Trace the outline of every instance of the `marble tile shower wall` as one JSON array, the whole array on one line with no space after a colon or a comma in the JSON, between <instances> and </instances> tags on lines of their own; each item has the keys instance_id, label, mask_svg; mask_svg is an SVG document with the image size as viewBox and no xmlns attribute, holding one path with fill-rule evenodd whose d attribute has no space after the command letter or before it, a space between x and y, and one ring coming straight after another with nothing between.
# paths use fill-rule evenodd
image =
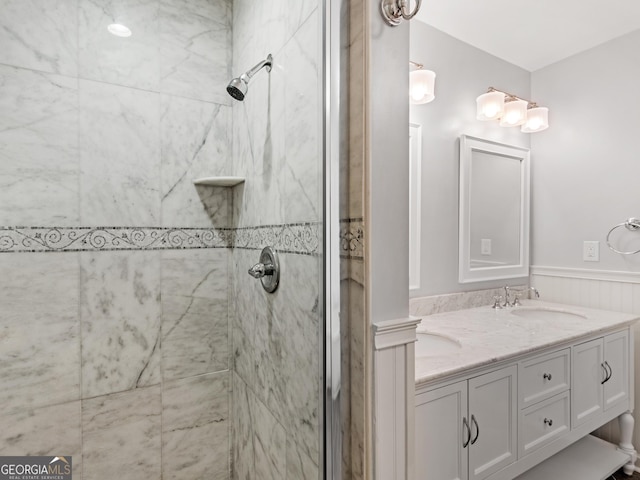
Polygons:
<instances>
[{"instance_id":1,"label":"marble tile shower wall","mask_svg":"<svg viewBox=\"0 0 640 480\"><path fill-rule=\"evenodd\" d=\"M274 295L266 294L259 284L245 273L247 268L258 260L255 252L234 248L232 265L233 275L232 341L233 347L233 478L239 480L318 479L322 412L318 382L321 377L322 306L320 256L281 254L281 285ZM235 0L233 15L233 71L236 76L272 53L275 62L269 75L261 72L252 80L245 101L233 104L233 127L234 174L246 177L245 187L234 188L233 223L239 227L261 224L315 223L322 221L321 100L321 54L320 33L321 11L316 0L279 0L275 1Z\"/></svg>"},{"instance_id":2,"label":"marble tile shower wall","mask_svg":"<svg viewBox=\"0 0 640 480\"><path fill-rule=\"evenodd\" d=\"M0 227L60 228L61 235L76 235L73 228L105 227L204 228L231 227L230 194L191 185L193 177L228 173L230 166L232 109L224 88L230 76L232 0L0 0ZM228 287L231 255L229 248L189 250L118 249L70 248L64 253L0 252L0 406L0 455L73 455L74 479L224 479L230 477L231 387ZM128 40L111 36L104 27L116 20L128 25L134 33Z\"/></svg>"}]
</instances>

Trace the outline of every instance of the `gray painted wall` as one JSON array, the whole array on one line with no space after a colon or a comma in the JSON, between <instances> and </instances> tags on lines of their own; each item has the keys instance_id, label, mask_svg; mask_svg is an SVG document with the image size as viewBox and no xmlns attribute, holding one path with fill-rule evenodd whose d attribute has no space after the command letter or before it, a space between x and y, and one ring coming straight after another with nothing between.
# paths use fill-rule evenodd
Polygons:
<instances>
[{"instance_id":1,"label":"gray painted wall","mask_svg":"<svg viewBox=\"0 0 640 480\"><path fill-rule=\"evenodd\" d=\"M605 238L610 228L632 216L640 217L638 182L640 175L640 158L633 143L640 130L640 92L636 86L640 74L640 64L636 61L640 44L640 31L636 31L538 71L532 74L532 96L550 107L550 129L532 136L532 265L626 271L640 271L640 255L626 257L613 253L606 247ZM600 262L583 262L582 245L585 240L600 240ZM620 248L640 249L640 232L626 234L619 244Z\"/></svg>"},{"instance_id":2,"label":"gray painted wall","mask_svg":"<svg viewBox=\"0 0 640 480\"><path fill-rule=\"evenodd\" d=\"M409 159L408 125L409 113L408 100L409 22L403 22L400 26L392 28L385 24L379 12L379 0L371 0L369 77L370 81L369 105L370 171L368 190L370 210L369 215L370 241L368 245L370 252L370 309L372 322L407 317L409 304L408 259L408 211ZM407 132L405 137L398 137L397 131ZM400 129L398 125L407 125Z\"/></svg>"},{"instance_id":3,"label":"gray painted wall","mask_svg":"<svg viewBox=\"0 0 640 480\"><path fill-rule=\"evenodd\" d=\"M414 19L411 23L411 59L436 72L436 99L427 105L411 105L410 110L410 122L422 125L422 207L421 288L411 292L411 297L416 297L489 288L506 284L522 284L522 279L492 282L477 282L462 285L458 283L458 197L459 165L458 152L460 135L465 134L496 141L525 147L529 147L530 135L521 133L518 127L510 129L501 127L495 122L481 122L476 120L476 97L485 92L490 85L527 98L530 91L530 73Z\"/></svg>"}]
</instances>

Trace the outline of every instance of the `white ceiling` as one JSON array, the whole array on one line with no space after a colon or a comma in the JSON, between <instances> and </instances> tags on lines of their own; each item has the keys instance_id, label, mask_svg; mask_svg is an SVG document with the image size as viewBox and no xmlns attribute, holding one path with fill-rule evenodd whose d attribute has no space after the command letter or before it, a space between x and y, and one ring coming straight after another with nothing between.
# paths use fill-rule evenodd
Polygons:
<instances>
[{"instance_id":1,"label":"white ceiling","mask_svg":"<svg viewBox=\"0 0 640 480\"><path fill-rule=\"evenodd\" d=\"M534 71L585 50L640 28L640 1L636 0L423 0L418 19L456 38L530 71Z\"/></svg>"}]
</instances>

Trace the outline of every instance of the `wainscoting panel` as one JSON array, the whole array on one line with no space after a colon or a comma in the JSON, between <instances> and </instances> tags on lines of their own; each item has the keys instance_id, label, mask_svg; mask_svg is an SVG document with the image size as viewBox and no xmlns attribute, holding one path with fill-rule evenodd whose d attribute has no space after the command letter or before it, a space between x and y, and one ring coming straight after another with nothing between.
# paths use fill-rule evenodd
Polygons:
<instances>
[{"instance_id":1,"label":"wainscoting panel","mask_svg":"<svg viewBox=\"0 0 640 480\"><path fill-rule=\"evenodd\" d=\"M552 302L627 313L636 313L640 318L640 272L624 272L572 269L553 267L532 266L531 271L531 285L539 290L541 299ZM636 422L634 432L633 442L636 449L640 446L640 420L638 416L640 412L640 321L634 328L635 348L636 353L634 362L635 378L635 414ZM597 433L601 438L618 443L619 428L616 420L599 429Z\"/></svg>"}]
</instances>

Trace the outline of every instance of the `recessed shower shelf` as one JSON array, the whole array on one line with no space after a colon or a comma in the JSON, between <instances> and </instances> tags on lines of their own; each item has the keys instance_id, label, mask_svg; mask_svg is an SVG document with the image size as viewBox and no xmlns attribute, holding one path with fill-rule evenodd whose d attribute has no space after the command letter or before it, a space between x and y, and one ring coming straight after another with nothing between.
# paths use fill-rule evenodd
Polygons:
<instances>
[{"instance_id":1,"label":"recessed shower shelf","mask_svg":"<svg viewBox=\"0 0 640 480\"><path fill-rule=\"evenodd\" d=\"M245 182L245 177L225 176L214 176L212 177L204 177L193 180L194 185L210 186L225 187L233 187L240 184Z\"/></svg>"}]
</instances>

